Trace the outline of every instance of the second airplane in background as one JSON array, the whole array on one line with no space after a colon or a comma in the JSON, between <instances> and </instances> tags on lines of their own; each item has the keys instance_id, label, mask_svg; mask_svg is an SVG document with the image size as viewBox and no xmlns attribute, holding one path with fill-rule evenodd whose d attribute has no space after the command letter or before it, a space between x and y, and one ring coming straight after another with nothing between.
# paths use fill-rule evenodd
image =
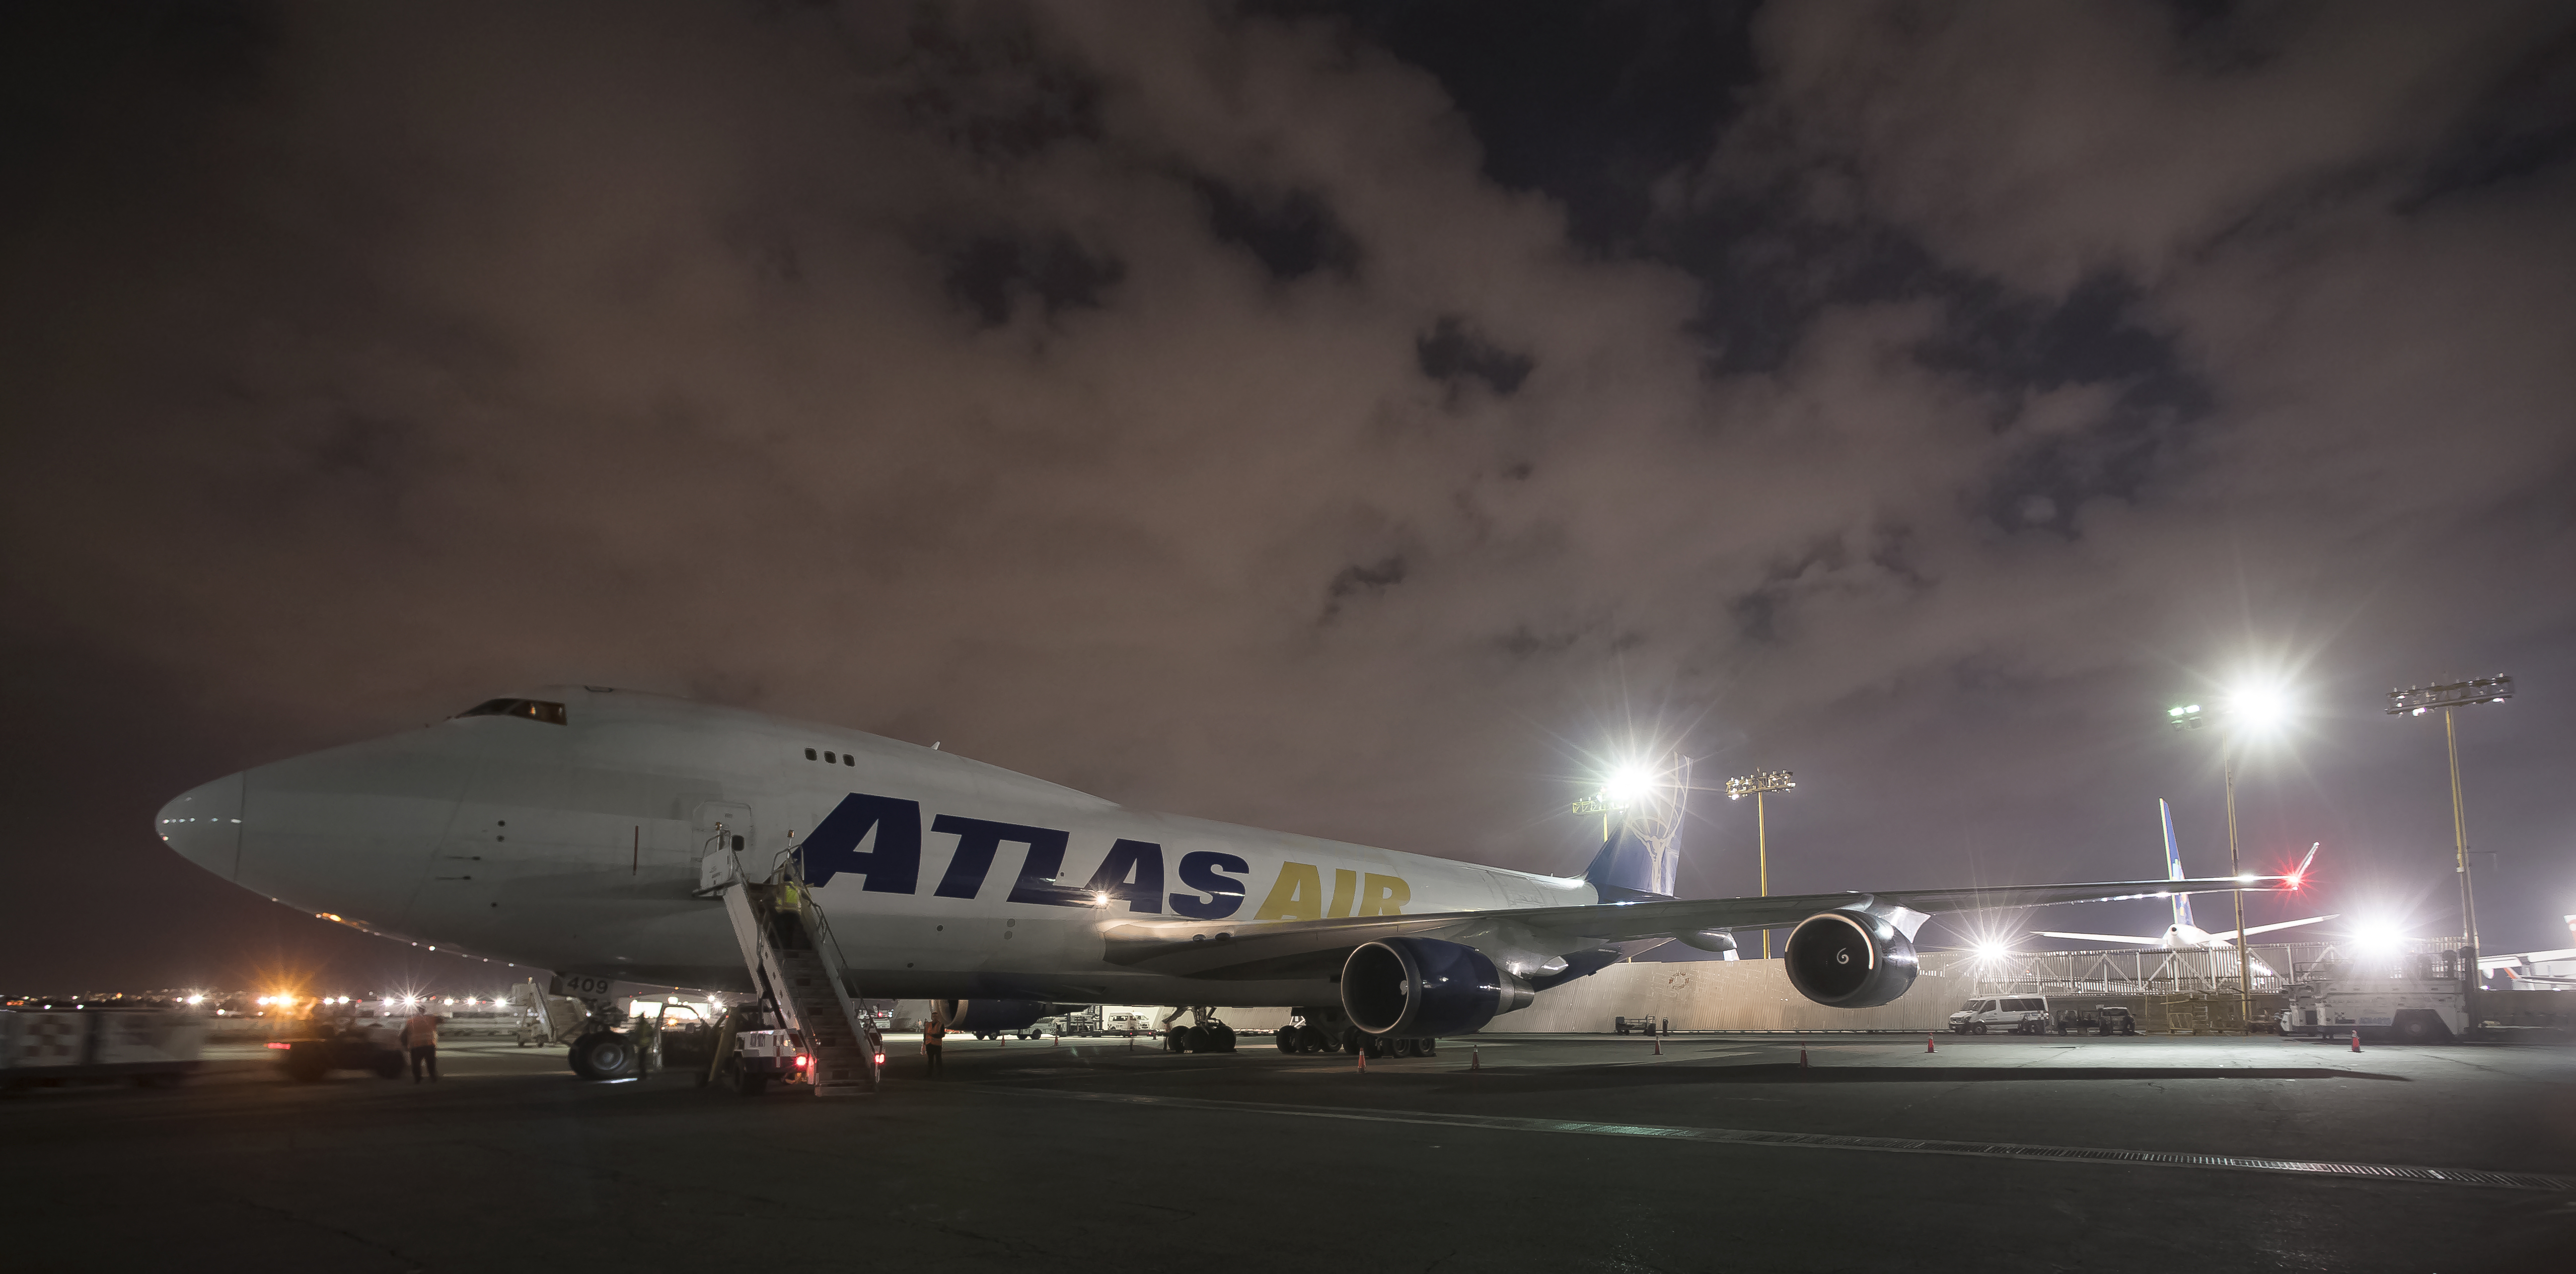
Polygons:
<instances>
[{"instance_id":1,"label":"second airplane in background","mask_svg":"<svg viewBox=\"0 0 2576 1274\"><path fill-rule=\"evenodd\" d=\"M2118 935L2049 931L2033 931L2039 936L2072 940L2095 941L2175 951L2212 951L2232 949L2242 937L2312 924L2336 918L2329 915L2248 927L2240 934L2236 929L2214 934L2197 927L2193 922L2189 895L2178 893L2171 896L2172 924L2160 935ZM2159 805L2169 880L2185 880L2173 831L2169 804L2160 798ZM2313 844L2298 867L2286 876L2294 889L2312 862L2319 846ZM2270 971L2258 967L2256 971L2268 977Z\"/></svg>"}]
</instances>

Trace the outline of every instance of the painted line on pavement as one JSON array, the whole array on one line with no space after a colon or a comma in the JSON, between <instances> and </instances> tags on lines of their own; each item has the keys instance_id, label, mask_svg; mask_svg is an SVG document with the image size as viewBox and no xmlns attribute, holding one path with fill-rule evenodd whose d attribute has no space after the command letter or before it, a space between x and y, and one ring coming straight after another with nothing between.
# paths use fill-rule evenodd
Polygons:
<instances>
[{"instance_id":1,"label":"painted line on pavement","mask_svg":"<svg viewBox=\"0 0 2576 1274\"><path fill-rule=\"evenodd\" d=\"M1683 1142L1961 1156L2037 1162L2093 1163L2279 1173L2298 1176L2557 1192L2576 1190L2576 1180L2546 1174L2369 1163L2320 1161L2175 1152L1669 1126L1399 1110L1359 1110L1146 1095L1025 1088L979 1087L991 1092L1079 1101L1357 1121L1622 1137Z\"/></svg>"}]
</instances>

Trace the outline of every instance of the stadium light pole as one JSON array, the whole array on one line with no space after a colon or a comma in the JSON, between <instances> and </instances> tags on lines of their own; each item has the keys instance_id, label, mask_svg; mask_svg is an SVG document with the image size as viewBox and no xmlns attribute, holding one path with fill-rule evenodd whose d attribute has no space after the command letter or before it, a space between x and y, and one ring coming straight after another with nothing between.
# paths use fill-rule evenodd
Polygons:
<instances>
[{"instance_id":1,"label":"stadium light pole","mask_svg":"<svg viewBox=\"0 0 2576 1274\"><path fill-rule=\"evenodd\" d=\"M1767 864L1767 818L1763 803L1765 793L1792 791L1797 785L1790 771L1757 771L1751 775L1728 779L1727 793L1731 801L1750 795L1756 800L1757 818L1757 846L1760 896L1768 897ZM1763 959L1771 959L1771 942L1767 926L1763 931Z\"/></svg>"},{"instance_id":2,"label":"stadium light pole","mask_svg":"<svg viewBox=\"0 0 2576 1274\"><path fill-rule=\"evenodd\" d=\"M2225 724L2221 745L2224 799L2231 876L2240 886L2244 878L2241 869L2238 826L2234 796L2234 766L2242 733L2250 729L2262 729L2276 724L2286 713L2286 703L2276 691L2237 691L2227 702L2208 707L2195 703L2168 708L2167 720L2174 729L2199 729L2215 718ZM2232 891L2235 936L2233 942L2239 963L2240 1020L2244 1035L2253 1034L2251 1013L2250 960L2241 887Z\"/></svg>"},{"instance_id":3,"label":"stadium light pole","mask_svg":"<svg viewBox=\"0 0 2576 1274\"><path fill-rule=\"evenodd\" d=\"M2443 717L2449 761L2450 792L2454 816L2456 864L2467 956L2463 966L2473 987L2478 977L2479 937L2474 908L2473 883L2466 846L2464 806L2457 749L2454 713L2457 708L2489 703L2501 704L2514 694L2512 677L2501 674L2486 678L2389 692L2385 715L2416 716L2438 709Z\"/></svg>"}]
</instances>

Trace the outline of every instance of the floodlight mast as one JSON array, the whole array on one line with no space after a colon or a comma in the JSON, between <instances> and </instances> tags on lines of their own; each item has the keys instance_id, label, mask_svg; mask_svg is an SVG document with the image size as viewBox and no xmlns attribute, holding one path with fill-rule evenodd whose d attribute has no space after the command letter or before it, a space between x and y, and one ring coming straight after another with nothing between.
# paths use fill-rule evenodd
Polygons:
<instances>
[{"instance_id":1,"label":"floodlight mast","mask_svg":"<svg viewBox=\"0 0 2576 1274\"><path fill-rule=\"evenodd\" d=\"M1791 791L1797 786L1792 772L1757 770L1754 774L1729 779L1726 786L1729 799L1735 801L1749 794L1756 800L1757 816L1757 848L1760 896L1768 897L1767 864L1767 819L1762 798L1766 793ZM1763 929L1763 959L1772 959L1769 929Z\"/></svg>"},{"instance_id":2,"label":"floodlight mast","mask_svg":"<svg viewBox=\"0 0 2576 1274\"><path fill-rule=\"evenodd\" d=\"M2514 696L2512 677L2500 674L2493 677L2390 691L2385 715L2420 716L2437 709L2443 713L2454 819L2456 862L2467 956L2463 966L2474 989L2480 946L2474 907L2473 878L2467 857L2464 808L2453 713L2457 708L2489 703L2500 704Z\"/></svg>"}]
</instances>

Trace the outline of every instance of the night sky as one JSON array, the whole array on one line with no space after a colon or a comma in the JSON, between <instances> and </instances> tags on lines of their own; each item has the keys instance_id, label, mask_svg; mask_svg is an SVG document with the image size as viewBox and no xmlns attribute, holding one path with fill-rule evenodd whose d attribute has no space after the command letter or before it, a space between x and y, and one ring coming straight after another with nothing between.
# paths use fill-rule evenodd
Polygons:
<instances>
[{"instance_id":1,"label":"night sky","mask_svg":"<svg viewBox=\"0 0 2576 1274\"><path fill-rule=\"evenodd\" d=\"M170 795L234 769L438 719L491 696L567 680L683 694L944 747L1131 804L1540 871L1579 871L1591 845L1564 805L1628 750L1678 748L1704 780L1777 766L1802 784L1772 806L1773 887L1781 892L2160 876L2155 799L2173 799L2188 867L2225 868L2216 738L2166 730L2162 710L2253 675L2293 686L2306 715L2239 775L2248 866L2273 869L2322 840L2316 901L2256 900L2255 922L2335 910L2457 931L2441 726L2379 715L2392 685L2508 672L2519 698L2463 715L2461 748L2488 950L2568 947L2576 868L2576 12L2562 4L1171 4L120 4L55 1L0 17L0 447L0 676L10 728L0 989L486 982L486 974L278 908L167 853L149 821ZM1687 833L1684 894L1753 893L1752 811L1710 799ZM1991 922L2148 933L2163 909L2133 901Z\"/></svg>"}]
</instances>

